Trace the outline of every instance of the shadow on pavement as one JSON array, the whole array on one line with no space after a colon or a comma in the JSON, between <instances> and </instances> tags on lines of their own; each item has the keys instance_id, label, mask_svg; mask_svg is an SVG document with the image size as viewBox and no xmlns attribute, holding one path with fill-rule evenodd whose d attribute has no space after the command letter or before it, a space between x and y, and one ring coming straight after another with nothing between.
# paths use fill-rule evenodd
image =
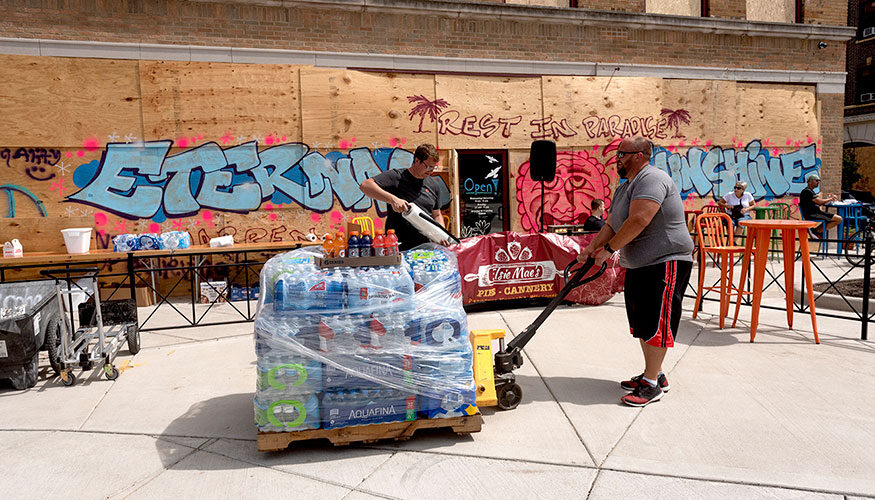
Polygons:
<instances>
[{"instance_id":1,"label":"shadow on pavement","mask_svg":"<svg viewBox=\"0 0 875 500\"><path fill-rule=\"evenodd\" d=\"M583 377L540 377L517 375L517 383L523 388L523 397L521 406L537 401L557 401L561 403L569 403L584 406L590 405L613 404L618 403L621 396L626 393L620 387L617 380L612 380ZM536 391L531 388L539 386L543 380L550 392Z\"/></svg>"},{"instance_id":2,"label":"shadow on pavement","mask_svg":"<svg viewBox=\"0 0 875 500\"><path fill-rule=\"evenodd\" d=\"M273 466L304 464L387 454L385 447L403 446L404 442L388 439L369 444L352 444L345 446L335 446L326 439L293 442L286 450L275 452L257 452L256 430L253 424L253 394L248 392L216 397L194 404L186 413L172 421L156 441L156 447L165 467L187 470L223 470L241 468L251 468L253 464ZM212 438L222 438L228 446L209 451L234 458L232 460L211 459L189 460L181 459L179 443L184 444L186 438L210 439L209 444L213 442ZM417 449L443 448L454 444L473 440L472 435L457 435L449 428L417 430L413 438L417 443ZM226 448L230 448L235 451L226 455ZM249 434L246 438L229 436L243 436ZM197 446L193 442L186 446Z\"/></svg>"}]
</instances>

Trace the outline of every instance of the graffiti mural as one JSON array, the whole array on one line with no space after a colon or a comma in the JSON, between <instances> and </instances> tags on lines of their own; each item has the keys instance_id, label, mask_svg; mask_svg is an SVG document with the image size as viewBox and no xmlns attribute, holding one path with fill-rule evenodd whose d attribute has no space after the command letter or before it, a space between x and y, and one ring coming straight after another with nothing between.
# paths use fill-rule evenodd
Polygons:
<instances>
[{"instance_id":1,"label":"graffiti mural","mask_svg":"<svg viewBox=\"0 0 875 500\"><path fill-rule=\"evenodd\" d=\"M571 122L566 118L550 116L528 120L528 127L522 132L534 140L569 138L582 134L590 139L609 139L639 135L654 141L667 138L671 128L675 131L672 137L677 138L685 137L680 131L681 124L689 125L691 116L688 110L663 108L658 116L634 116L623 118L617 114L604 117L596 116L588 116L576 122ZM431 124L437 124L437 134L445 135L488 138L499 132L503 138L510 138L514 129L523 122L523 117L519 115L510 117L497 117L489 113L481 114L466 114L459 110L450 108L450 103L443 99L430 100L421 95L407 96L408 102L413 105L407 117L412 121L418 118L419 124L415 133L432 133L431 129L423 129L426 117Z\"/></svg>"},{"instance_id":2,"label":"graffiti mural","mask_svg":"<svg viewBox=\"0 0 875 500\"><path fill-rule=\"evenodd\" d=\"M748 190L756 200L770 200L783 197L798 196L806 186L805 179L810 172L820 172L821 161L817 156L819 149L815 143L791 151L780 153L778 149L767 149L760 140L753 140L744 147L732 148L694 146L681 153L676 146L656 147L651 163L669 174L689 206L694 197L702 199L708 198L711 205L732 189L738 180L748 183ZM613 167L616 161L614 155L619 139L604 147L594 146L591 151L557 152L557 175L553 182L545 184L544 209L545 225L558 224L582 224L590 214L590 201L596 198L605 200L607 209L610 205L610 184L617 179ZM516 185L517 210L523 231L537 231L540 224L541 197L540 184L529 178L529 162L519 166Z\"/></svg>"},{"instance_id":3,"label":"graffiti mural","mask_svg":"<svg viewBox=\"0 0 875 500\"><path fill-rule=\"evenodd\" d=\"M48 213L42 201L35 195L27 189L18 185L7 184L3 185L0 185L0 193L5 193L7 198L7 215L5 216L11 218L16 216L16 205L15 194L18 193L22 195L34 205L35 205L41 216L46 217Z\"/></svg>"},{"instance_id":4,"label":"graffiti mural","mask_svg":"<svg viewBox=\"0 0 875 500\"><path fill-rule=\"evenodd\" d=\"M710 195L715 199L719 199L733 188L736 181L741 180L748 184L748 190L757 200L799 195L806 186L805 177L811 172L820 171L821 160L817 156L817 147L814 143L789 152L778 154L778 150L765 148L760 140L753 140L743 148L730 148L712 147L707 150L699 147L690 147L684 154L657 147L651 163L669 173L683 196L693 193L701 198Z\"/></svg>"},{"instance_id":5,"label":"graffiti mural","mask_svg":"<svg viewBox=\"0 0 875 500\"><path fill-rule=\"evenodd\" d=\"M94 160L75 169L73 181L80 190L66 197L67 201L83 203L129 219L147 218L159 223L171 218L188 217L206 209L244 214L258 210L267 201L277 204L294 203L309 211L323 213L333 209L336 197L344 211L366 212L374 203L362 193L358 187L361 182L390 168L401 169L409 167L413 160L412 152L398 148L355 148L345 154L336 151L323 154L302 143L287 143L259 151L255 141L224 148L211 141L174 155L167 155L174 141L162 140L142 143L108 143L100 161ZM377 213L382 216L387 208L384 202L377 202Z\"/></svg>"},{"instance_id":6,"label":"graffiti mural","mask_svg":"<svg viewBox=\"0 0 875 500\"><path fill-rule=\"evenodd\" d=\"M610 209L611 177L616 160L613 153L620 141L616 140L602 150L595 146L592 151L557 152L557 164L555 180L545 184L544 203L544 225L582 224L590 214L590 204L593 199L601 199L605 201L605 208ZM541 208L542 203L540 182L532 181L529 173L530 165L527 160L519 167L516 182L517 211L520 217L520 223L524 231L537 231L540 225Z\"/></svg>"}]
</instances>

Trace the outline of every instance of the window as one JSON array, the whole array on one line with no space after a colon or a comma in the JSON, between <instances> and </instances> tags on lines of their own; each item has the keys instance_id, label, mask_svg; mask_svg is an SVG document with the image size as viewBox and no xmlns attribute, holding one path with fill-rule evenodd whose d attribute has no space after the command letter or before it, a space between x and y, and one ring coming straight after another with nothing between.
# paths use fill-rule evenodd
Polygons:
<instances>
[{"instance_id":1,"label":"window","mask_svg":"<svg viewBox=\"0 0 875 500\"><path fill-rule=\"evenodd\" d=\"M861 1L859 5L859 11L858 28L859 26L858 38L863 39L875 37L875 0L869 0L865 1Z\"/></svg>"},{"instance_id":2,"label":"window","mask_svg":"<svg viewBox=\"0 0 875 500\"><path fill-rule=\"evenodd\" d=\"M778 22L785 23L793 23L797 21L797 14L796 9L798 0L746 0L746 19L752 21Z\"/></svg>"},{"instance_id":3,"label":"window","mask_svg":"<svg viewBox=\"0 0 875 500\"><path fill-rule=\"evenodd\" d=\"M860 104L875 104L875 66L868 60L869 64L859 67L857 71L857 77L856 81L857 89L857 102Z\"/></svg>"},{"instance_id":4,"label":"window","mask_svg":"<svg viewBox=\"0 0 875 500\"><path fill-rule=\"evenodd\" d=\"M701 0L646 0L645 9L648 14L662 14L686 16L695 16L697 17L702 15L702 7L704 2Z\"/></svg>"}]
</instances>

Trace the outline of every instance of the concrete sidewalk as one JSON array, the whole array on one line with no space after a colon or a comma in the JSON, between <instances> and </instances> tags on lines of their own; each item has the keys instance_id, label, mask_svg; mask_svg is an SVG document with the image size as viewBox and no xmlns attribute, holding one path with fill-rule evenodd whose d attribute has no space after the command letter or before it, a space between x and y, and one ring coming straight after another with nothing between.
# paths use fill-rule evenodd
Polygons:
<instances>
[{"instance_id":1,"label":"concrete sidewalk","mask_svg":"<svg viewBox=\"0 0 875 500\"><path fill-rule=\"evenodd\" d=\"M875 495L875 406L867 388L875 376L875 342L860 342L858 322L819 317L820 346L813 344L809 316L796 313L795 330L787 330L785 312L762 309L756 344L748 343L750 307L742 308L740 328L718 330L715 302L708 302L696 321L691 319L692 300L686 299L681 335L665 362L672 389L660 402L638 409L621 405L618 381L641 372L643 363L637 342L629 337L621 294L600 307L562 307L555 311L526 349L525 365L516 373L525 393L522 404L512 412L486 409L481 433L460 437L451 432L425 432L405 442L335 448L326 442L295 444L283 453L257 453L252 404L255 383L255 358L250 324L143 333L141 353L117 360L126 367L117 381L108 381L96 371L83 374L75 387L64 387L46 365L37 388L21 392L0 386L0 498L375 498L809 498ZM512 334L523 330L541 311L534 308L469 314L469 328L503 328Z\"/></svg>"}]
</instances>

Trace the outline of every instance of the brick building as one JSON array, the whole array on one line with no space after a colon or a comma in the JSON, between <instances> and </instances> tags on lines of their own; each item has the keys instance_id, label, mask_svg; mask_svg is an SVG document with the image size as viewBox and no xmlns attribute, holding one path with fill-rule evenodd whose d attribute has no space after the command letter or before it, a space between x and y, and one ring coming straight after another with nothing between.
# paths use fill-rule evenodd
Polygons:
<instances>
[{"instance_id":1,"label":"brick building","mask_svg":"<svg viewBox=\"0 0 875 500\"><path fill-rule=\"evenodd\" d=\"M847 58L847 70L848 78L846 87L845 112L845 128L844 143L846 148L852 150L859 165L858 169L863 177L856 187L869 192L875 191L875 0L850 0L848 11L848 25L858 28L855 35L848 43Z\"/></svg>"},{"instance_id":2,"label":"brick building","mask_svg":"<svg viewBox=\"0 0 875 500\"><path fill-rule=\"evenodd\" d=\"M397 0L0 0L0 94L9 101L0 146L15 181L45 203L50 216L96 216L111 232L179 222L180 227L205 221L246 233L246 239L302 237L320 232L361 211L378 217L386 208L372 205L355 191L362 176L410 160L397 150L430 141L446 152L441 174L457 201L450 209L455 231L465 235L504 229L534 231L542 199L529 179L528 146L534 139L553 139L560 149L558 180L548 187L545 208L549 224L585 220L591 198L610 198L616 182L611 160L618 136L634 133L649 136L658 148L654 163L670 172L690 205L711 204L741 178L759 200L795 199L808 172L820 170L826 191L837 191L841 182L846 43L853 35L846 3L838 0L530 0L495 2ZM282 154L294 159L283 179L272 169L268 188L261 180L250 202L229 194L241 179L266 179L230 160L252 141L253 165ZM184 160L192 191L173 193L171 170ZM203 193L211 171L233 174L232 184ZM206 151L224 153L226 165L205 168ZM322 175L308 158L316 154L329 167ZM113 168L128 187L100 177ZM156 165L145 166L156 150L161 156Z\"/></svg>"}]
</instances>

